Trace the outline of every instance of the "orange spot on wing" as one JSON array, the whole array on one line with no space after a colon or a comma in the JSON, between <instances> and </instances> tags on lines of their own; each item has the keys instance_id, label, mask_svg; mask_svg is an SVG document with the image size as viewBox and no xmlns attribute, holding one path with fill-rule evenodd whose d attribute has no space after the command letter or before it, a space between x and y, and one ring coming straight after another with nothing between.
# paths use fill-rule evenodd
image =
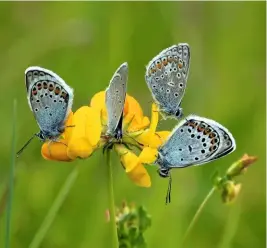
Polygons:
<instances>
[{"instance_id":1,"label":"orange spot on wing","mask_svg":"<svg viewBox=\"0 0 267 248\"><path fill-rule=\"evenodd\" d=\"M203 133L206 135L210 133L212 131L208 128L206 128Z\"/></svg>"},{"instance_id":2,"label":"orange spot on wing","mask_svg":"<svg viewBox=\"0 0 267 248\"><path fill-rule=\"evenodd\" d=\"M205 128L199 125L197 128L198 131L201 132L205 129Z\"/></svg>"},{"instance_id":3,"label":"orange spot on wing","mask_svg":"<svg viewBox=\"0 0 267 248\"><path fill-rule=\"evenodd\" d=\"M209 135L209 138L214 138L215 136L215 135L212 131Z\"/></svg>"},{"instance_id":4,"label":"orange spot on wing","mask_svg":"<svg viewBox=\"0 0 267 248\"><path fill-rule=\"evenodd\" d=\"M165 67L168 63L167 59L164 59L166 60L162 60L164 61L162 62Z\"/></svg>"},{"instance_id":5,"label":"orange spot on wing","mask_svg":"<svg viewBox=\"0 0 267 248\"><path fill-rule=\"evenodd\" d=\"M162 63L159 63L156 65L158 69L161 69L162 67Z\"/></svg>"},{"instance_id":6,"label":"orange spot on wing","mask_svg":"<svg viewBox=\"0 0 267 248\"><path fill-rule=\"evenodd\" d=\"M57 96L60 92L60 89L61 88L57 87L55 89L55 93Z\"/></svg>"},{"instance_id":7,"label":"orange spot on wing","mask_svg":"<svg viewBox=\"0 0 267 248\"><path fill-rule=\"evenodd\" d=\"M54 86L53 85L49 85L49 91L53 91L54 90Z\"/></svg>"},{"instance_id":8,"label":"orange spot on wing","mask_svg":"<svg viewBox=\"0 0 267 248\"><path fill-rule=\"evenodd\" d=\"M197 123L193 122L189 122L188 125L193 127L194 129L197 125Z\"/></svg>"},{"instance_id":9,"label":"orange spot on wing","mask_svg":"<svg viewBox=\"0 0 267 248\"><path fill-rule=\"evenodd\" d=\"M213 144L215 144L215 139L213 138L210 143Z\"/></svg>"},{"instance_id":10,"label":"orange spot on wing","mask_svg":"<svg viewBox=\"0 0 267 248\"><path fill-rule=\"evenodd\" d=\"M65 92L62 92L61 97L63 97L65 99L67 95Z\"/></svg>"}]
</instances>

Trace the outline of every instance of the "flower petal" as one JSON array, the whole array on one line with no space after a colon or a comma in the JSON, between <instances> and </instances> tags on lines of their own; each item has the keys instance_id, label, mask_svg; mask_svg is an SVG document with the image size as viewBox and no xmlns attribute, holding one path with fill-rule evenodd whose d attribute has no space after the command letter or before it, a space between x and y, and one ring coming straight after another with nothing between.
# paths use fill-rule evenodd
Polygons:
<instances>
[{"instance_id":1,"label":"flower petal","mask_svg":"<svg viewBox=\"0 0 267 248\"><path fill-rule=\"evenodd\" d=\"M72 125L73 121L73 113L72 110L69 114L69 115L65 124L65 130L62 136L63 136L66 141L67 141L67 143L70 138L74 126Z\"/></svg>"},{"instance_id":2,"label":"flower petal","mask_svg":"<svg viewBox=\"0 0 267 248\"><path fill-rule=\"evenodd\" d=\"M150 127L149 129L154 133L156 132L156 128L158 123L159 116L158 112L159 114L158 106L154 103L152 104L151 113L151 122Z\"/></svg>"},{"instance_id":3,"label":"flower petal","mask_svg":"<svg viewBox=\"0 0 267 248\"><path fill-rule=\"evenodd\" d=\"M101 126L100 115L99 111L93 108L87 106L83 106L74 113L73 119L73 123L74 127L68 145L68 156L73 159L77 157L84 158L90 156L93 151L97 146L100 139L101 131Z\"/></svg>"},{"instance_id":4,"label":"flower petal","mask_svg":"<svg viewBox=\"0 0 267 248\"><path fill-rule=\"evenodd\" d=\"M129 125L127 129L129 133L130 132L134 132L145 128L149 125L150 122L149 120L145 115L144 117L142 109L137 101L132 97L128 95L126 97L125 113L124 120L124 125Z\"/></svg>"},{"instance_id":5,"label":"flower petal","mask_svg":"<svg viewBox=\"0 0 267 248\"><path fill-rule=\"evenodd\" d=\"M106 125L107 123L107 112L105 102L105 91L101 91L97 93L96 93L91 100L90 105L93 108L99 111L100 113L101 119L101 123L102 125Z\"/></svg>"},{"instance_id":6,"label":"flower petal","mask_svg":"<svg viewBox=\"0 0 267 248\"><path fill-rule=\"evenodd\" d=\"M41 153L44 159L48 160L65 161L71 161L71 160L67 155L67 146L68 145L64 144L64 140L60 140L60 142L55 142L49 141L43 144L41 149Z\"/></svg>"},{"instance_id":7,"label":"flower petal","mask_svg":"<svg viewBox=\"0 0 267 248\"><path fill-rule=\"evenodd\" d=\"M142 144L146 147L157 148L164 143L168 136L169 136L170 132L168 131L163 131L154 133L149 129L147 129L141 134L136 137L135 136L136 141Z\"/></svg>"},{"instance_id":8,"label":"flower petal","mask_svg":"<svg viewBox=\"0 0 267 248\"><path fill-rule=\"evenodd\" d=\"M126 172L126 173L132 170L136 165L138 157L133 153L129 150L123 145L116 144L115 147L114 145L116 151L120 157L121 162L123 165Z\"/></svg>"},{"instance_id":9,"label":"flower petal","mask_svg":"<svg viewBox=\"0 0 267 248\"><path fill-rule=\"evenodd\" d=\"M59 142L48 141L43 144L41 149L41 153L44 159L48 160L63 161L71 161L71 160L67 155L67 146L69 138L70 137L73 130L72 128L73 114L72 110L69 114L65 123L65 129L61 136L63 138L58 141Z\"/></svg>"},{"instance_id":10,"label":"flower petal","mask_svg":"<svg viewBox=\"0 0 267 248\"><path fill-rule=\"evenodd\" d=\"M127 174L132 181L137 185L143 187L150 187L151 185L151 180L149 174L148 175L147 171L141 163L138 163L134 168L134 169L127 173Z\"/></svg>"},{"instance_id":11,"label":"flower petal","mask_svg":"<svg viewBox=\"0 0 267 248\"><path fill-rule=\"evenodd\" d=\"M105 91L101 91L97 93L96 93L91 100L90 105L92 107L96 109L102 110L103 109L106 107L105 104Z\"/></svg>"},{"instance_id":12,"label":"flower petal","mask_svg":"<svg viewBox=\"0 0 267 248\"><path fill-rule=\"evenodd\" d=\"M154 163L156 159L158 154L158 150L154 148L146 147L142 150L142 151L139 156L139 162L142 163L148 164L152 164Z\"/></svg>"},{"instance_id":13,"label":"flower petal","mask_svg":"<svg viewBox=\"0 0 267 248\"><path fill-rule=\"evenodd\" d=\"M138 157L124 146L122 145L115 145L115 149L118 153L120 155L120 159L124 167L127 174L132 181L137 185L143 187L150 187L151 185L151 180L149 175L144 167L140 161L139 157Z\"/></svg>"}]
</instances>

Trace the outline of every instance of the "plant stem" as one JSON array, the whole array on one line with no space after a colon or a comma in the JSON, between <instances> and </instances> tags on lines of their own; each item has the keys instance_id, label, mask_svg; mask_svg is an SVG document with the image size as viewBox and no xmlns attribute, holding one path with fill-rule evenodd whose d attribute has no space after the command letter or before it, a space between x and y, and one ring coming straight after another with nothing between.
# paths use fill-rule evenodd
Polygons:
<instances>
[{"instance_id":1,"label":"plant stem","mask_svg":"<svg viewBox=\"0 0 267 248\"><path fill-rule=\"evenodd\" d=\"M9 192L8 190L6 191L7 195L7 208L6 227L5 246L7 248L11 247L10 246L10 237L11 221L12 205L14 178L15 168L16 150L15 152L16 146L16 112L17 104L16 100L14 100L13 107L13 119L12 138L11 158L10 164L10 168L9 185Z\"/></svg>"},{"instance_id":2,"label":"plant stem","mask_svg":"<svg viewBox=\"0 0 267 248\"><path fill-rule=\"evenodd\" d=\"M198 208L196 212L187 229L184 236L183 242L185 242L188 236L195 224L198 218L206 204L214 192L216 188L214 187L212 187L208 194L207 194L205 198Z\"/></svg>"},{"instance_id":3,"label":"plant stem","mask_svg":"<svg viewBox=\"0 0 267 248\"><path fill-rule=\"evenodd\" d=\"M39 229L37 231L30 245L29 244L29 248L35 248L39 247L48 230L49 229L57 214L64 201L75 181L78 175L78 167L76 166L71 172L65 181L52 205L45 218Z\"/></svg>"},{"instance_id":4,"label":"plant stem","mask_svg":"<svg viewBox=\"0 0 267 248\"><path fill-rule=\"evenodd\" d=\"M117 248L119 247L118 241L117 228L115 218L115 208L114 199L113 182L112 169L110 155L110 149L107 149L106 154L106 159L108 170L107 168L108 174L108 182L109 208L110 220L110 224L112 239L112 246L110 247Z\"/></svg>"}]
</instances>

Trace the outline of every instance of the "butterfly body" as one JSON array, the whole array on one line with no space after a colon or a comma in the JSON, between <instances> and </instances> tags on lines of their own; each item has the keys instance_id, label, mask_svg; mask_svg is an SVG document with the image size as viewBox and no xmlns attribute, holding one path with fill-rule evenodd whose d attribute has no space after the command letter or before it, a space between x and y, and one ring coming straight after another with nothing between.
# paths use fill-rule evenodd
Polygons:
<instances>
[{"instance_id":1,"label":"butterfly body","mask_svg":"<svg viewBox=\"0 0 267 248\"><path fill-rule=\"evenodd\" d=\"M169 176L169 171L173 168L182 168L194 165L202 165L226 155L235 150L236 146L235 141L231 133L224 127L220 124L212 120L194 115L190 115L184 120L180 122L170 135L166 142L158 150L158 157L155 163L156 163L160 166L159 173L160 176L165 177Z\"/></svg>"},{"instance_id":2,"label":"butterfly body","mask_svg":"<svg viewBox=\"0 0 267 248\"><path fill-rule=\"evenodd\" d=\"M110 143L117 142L121 142L123 133L122 131L123 113L124 106L126 97L127 84L128 76L128 63L123 63L116 71L113 76L107 89L106 88L105 102L107 110L108 116L107 130L105 135L110 141Z\"/></svg>"},{"instance_id":3,"label":"butterfly body","mask_svg":"<svg viewBox=\"0 0 267 248\"><path fill-rule=\"evenodd\" d=\"M158 106L160 111L164 118L169 117L180 118L182 114L181 102L184 94L189 71L190 55L190 49L188 44L184 43L179 43L178 45L174 45L164 50L150 61L148 65L147 65L145 78L149 89L155 102Z\"/></svg>"}]
</instances>

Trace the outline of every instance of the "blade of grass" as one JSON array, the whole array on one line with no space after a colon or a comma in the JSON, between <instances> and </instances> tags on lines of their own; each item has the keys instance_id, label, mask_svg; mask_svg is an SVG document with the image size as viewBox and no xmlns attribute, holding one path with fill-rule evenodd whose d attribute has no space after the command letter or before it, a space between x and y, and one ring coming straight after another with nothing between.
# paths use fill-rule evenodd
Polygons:
<instances>
[{"instance_id":1,"label":"blade of grass","mask_svg":"<svg viewBox=\"0 0 267 248\"><path fill-rule=\"evenodd\" d=\"M231 243L236 234L237 230L238 230L240 218L241 210L240 202L239 202L234 206L232 206L228 215L227 221L225 225L224 231L220 241L218 244L218 248L222 248L226 247L230 248L235 246L231 244Z\"/></svg>"},{"instance_id":2,"label":"blade of grass","mask_svg":"<svg viewBox=\"0 0 267 248\"><path fill-rule=\"evenodd\" d=\"M216 188L214 187L213 186L206 196L198 208L185 233L184 240L183 238L183 242L184 244L186 240L191 231L203 210L206 204L213 194L215 192Z\"/></svg>"},{"instance_id":3,"label":"blade of grass","mask_svg":"<svg viewBox=\"0 0 267 248\"><path fill-rule=\"evenodd\" d=\"M109 204L110 222L110 230L111 238L112 242L110 247L114 248L118 248L119 246L118 240L117 227L115 217L115 205L114 200L113 181L112 169L110 153L110 149L107 149L106 154L107 167L108 177L108 188Z\"/></svg>"},{"instance_id":4,"label":"blade of grass","mask_svg":"<svg viewBox=\"0 0 267 248\"><path fill-rule=\"evenodd\" d=\"M8 248L10 247L10 235L11 223L12 203L13 196L14 176L15 167L16 153L16 118L17 104L16 99L14 99L13 106L13 118L12 137L11 157L10 163L10 167L9 184L9 191L7 191L7 206L6 225L6 230L5 243L5 247Z\"/></svg>"},{"instance_id":5,"label":"blade of grass","mask_svg":"<svg viewBox=\"0 0 267 248\"><path fill-rule=\"evenodd\" d=\"M43 240L47 232L54 220L59 210L67 196L75 181L78 175L79 171L77 165L71 172L65 181L58 194L47 214L43 222L40 227L37 231L30 245L29 244L29 248L38 248Z\"/></svg>"}]
</instances>

